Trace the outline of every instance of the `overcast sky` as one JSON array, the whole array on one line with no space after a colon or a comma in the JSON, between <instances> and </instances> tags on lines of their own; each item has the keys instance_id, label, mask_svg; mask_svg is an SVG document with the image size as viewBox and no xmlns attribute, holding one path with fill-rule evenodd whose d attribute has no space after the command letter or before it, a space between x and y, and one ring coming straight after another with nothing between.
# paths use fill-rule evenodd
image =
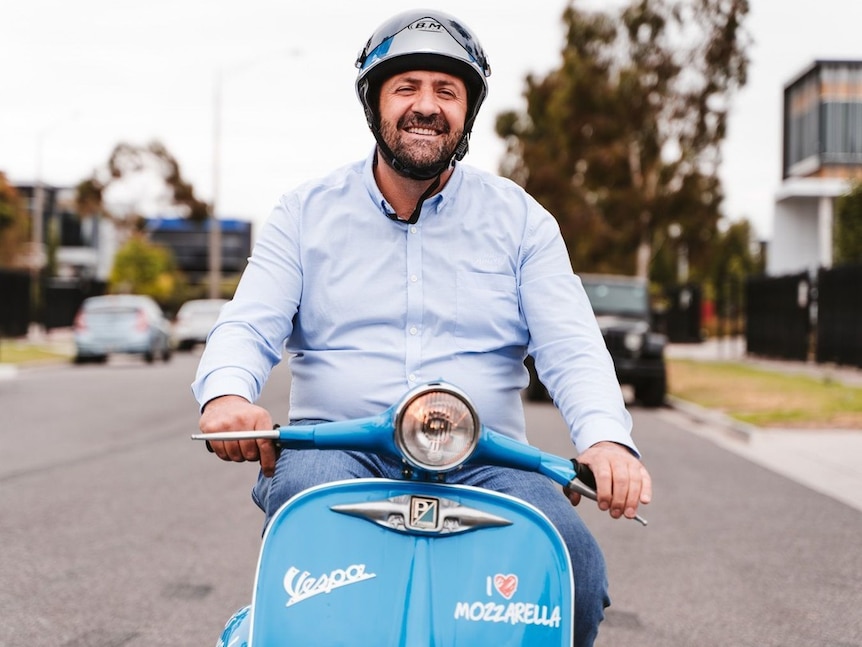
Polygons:
<instances>
[{"instance_id":1,"label":"overcast sky","mask_svg":"<svg viewBox=\"0 0 862 647\"><path fill-rule=\"evenodd\" d=\"M503 110L523 108L524 77L530 72L541 75L557 65L563 36L560 18L567 0L444 0L414 4L396 0L296 2L281 0L8 0L2 10L4 28L0 46L3 74L0 83L0 168L15 182L31 182L38 177L54 185L74 185L105 163L118 141L142 144L159 139L177 159L185 176L203 200L216 199L219 215L263 222L280 194L301 182L366 155L374 145L353 90L355 56L377 25L393 14L411 6L434 6L462 18L478 35L491 61L490 93L474 129L468 163L494 171L504 148L493 132L494 117ZM752 0L748 26L755 40L748 86L735 99L724 155L725 212L733 219L749 217L763 239L771 237L773 197L780 183L781 98L784 85L816 59L862 58L862 0ZM220 165L214 164L216 85L221 87Z\"/></svg>"}]
</instances>

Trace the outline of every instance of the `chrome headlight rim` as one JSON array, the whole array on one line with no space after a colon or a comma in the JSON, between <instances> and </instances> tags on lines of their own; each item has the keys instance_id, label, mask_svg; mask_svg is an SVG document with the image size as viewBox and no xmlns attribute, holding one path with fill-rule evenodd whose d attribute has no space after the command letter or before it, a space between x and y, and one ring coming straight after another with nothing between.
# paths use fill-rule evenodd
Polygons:
<instances>
[{"instance_id":1,"label":"chrome headlight rim","mask_svg":"<svg viewBox=\"0 0 862 647\"><path fill-rule=\"evenodd\" d=\"M394 422L394 441L402 456L409 465L416 469L428 472L439 473L448 472L461 466L470 458L478 444L481 428L479 417L475 407L469 397L463 391L452 385L441 382L430 382L419 386L407 393L395 409ZM464 451L460 453L457 459L442 463L433 463L423 460L413 452L405 441L404 426L404 419L411 406L419 400L434 394L446 394L454 397L464 406L471 421L471 435Z\"/></svg>"}]
</instances>

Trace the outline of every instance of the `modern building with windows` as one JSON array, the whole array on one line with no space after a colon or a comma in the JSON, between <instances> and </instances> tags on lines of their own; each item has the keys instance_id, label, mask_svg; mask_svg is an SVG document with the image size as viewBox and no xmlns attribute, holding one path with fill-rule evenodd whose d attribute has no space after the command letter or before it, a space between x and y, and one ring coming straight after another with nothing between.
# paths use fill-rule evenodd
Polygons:
<instances>
[{"instance_id":1,"label":"modern building with windows","mask_svg":"<svg viewBox=\"0 0 862 647\"><path fill-rule=\"evenodd\" d=\"M862 179L862 61L840 60L818 60L784 87L782 183L776 195L772 236L767 263L767 274L781 275L832 267L833 262L833 217L836 199L849 191L854 180Z\"/></svg>"},{"instance_id":2,"label":"modern building with windows","mask_svg":"<svg viewBox=\"0 0 862 647\"><path fill-rule=\"evenodd\" d=\"M147 218L146 230L150 240L171 250L180 270L184 272L192 283L202 283L206 281L209 271L210 221L197 222L186 218L173 217ZM240 275L245 267L252 248L252 225L249 221L234 219L219 219L221 250L221 273L225 275Z\"/></svg>"}]
</instances>

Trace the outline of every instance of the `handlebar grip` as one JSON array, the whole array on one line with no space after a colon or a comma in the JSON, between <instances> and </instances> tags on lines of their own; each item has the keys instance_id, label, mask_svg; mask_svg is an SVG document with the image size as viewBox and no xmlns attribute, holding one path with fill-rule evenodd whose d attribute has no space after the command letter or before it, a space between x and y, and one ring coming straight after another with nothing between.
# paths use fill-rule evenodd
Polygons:
<instances>
[{"instance_id":1,"label":"handlebar grip","mask_svg":"<svg viewBox=\"0 0 862 647\"><path fill-rule=\"evenodd\" d=\"M209 440L205 440L205 446L208 452L210 453L214 453L214 450ZM276 422L273 426L273 430L276 431L280 428L281 425L277 423Z\"/></svg>"},{"instance_id":2,"label":"handlebar grip","mask_svg":"<svg viewBox=\"0 0 862 647\"><path fill-rule=\"evenodd\" d=\"M587 486L594 490L597 488L595 477L591 469L586 464L580 464L575 458L570 459L576 472L576 477Z\"/></svg>"}]
</instances>

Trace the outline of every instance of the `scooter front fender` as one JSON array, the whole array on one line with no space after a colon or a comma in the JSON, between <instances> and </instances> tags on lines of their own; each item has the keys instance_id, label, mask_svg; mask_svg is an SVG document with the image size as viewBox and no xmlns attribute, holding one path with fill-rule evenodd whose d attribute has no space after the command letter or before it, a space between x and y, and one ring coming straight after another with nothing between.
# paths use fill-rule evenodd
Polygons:
<instances>
[{"instance_id":1,"label":"scooter front fender","mask_svg":"<svg viewBox=\"0 0 862 647\"><path fill-rule=\"evenodd\" d=\"M323 485L301 493L283 506L273 518L263 539L252 604L247 616L239 620L223 644L240 647L244 641L242 625L250 625L250 647L387 647L566 646L572 645L573 583L568 553L558 531L540 511L522 501L503 494L473 487L375 479L359 479Z\"/></svg>"}]
</instances>

